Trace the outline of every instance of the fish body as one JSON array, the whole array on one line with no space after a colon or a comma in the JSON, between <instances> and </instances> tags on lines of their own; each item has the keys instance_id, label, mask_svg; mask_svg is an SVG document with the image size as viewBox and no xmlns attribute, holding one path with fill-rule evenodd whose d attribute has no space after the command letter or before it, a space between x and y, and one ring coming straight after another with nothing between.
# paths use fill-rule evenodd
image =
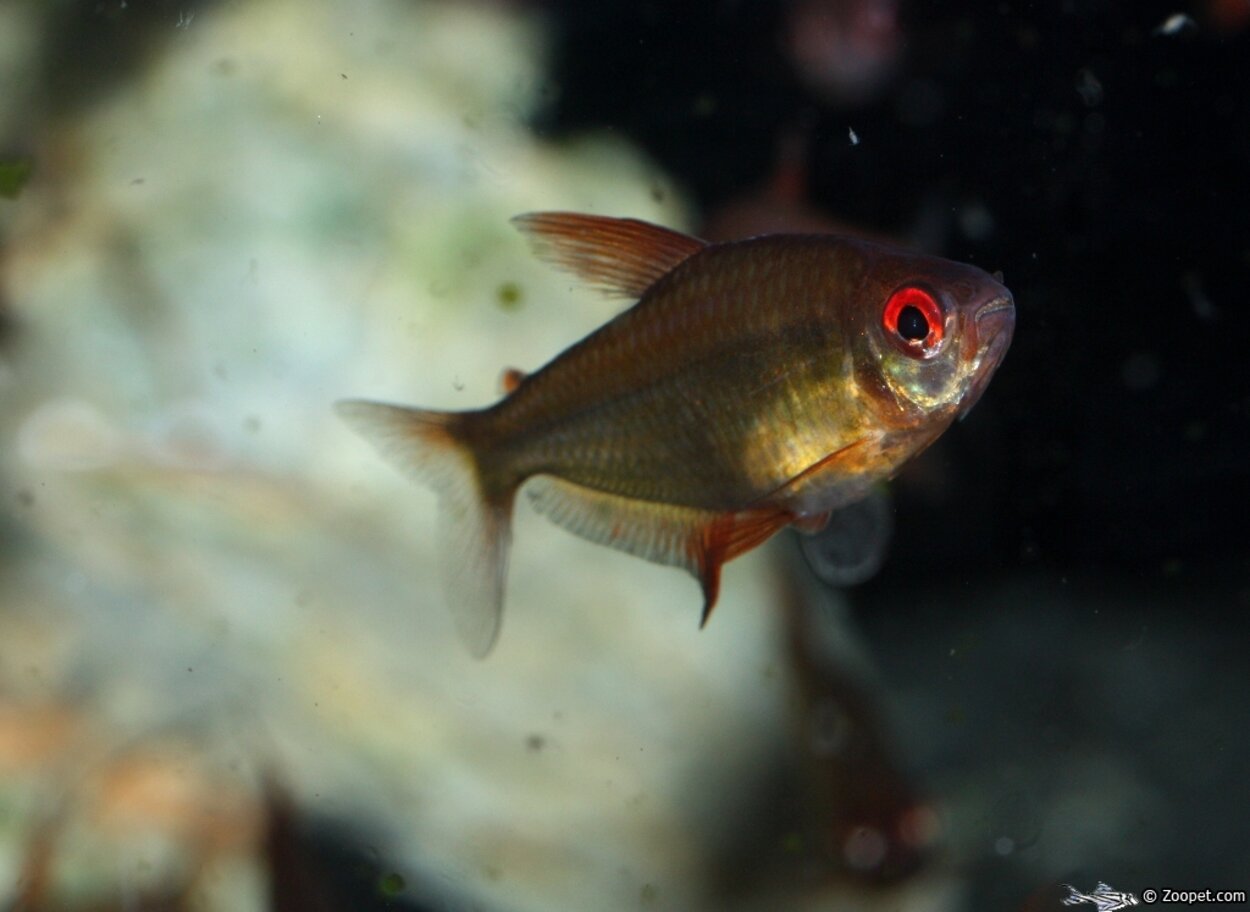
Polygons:
<instances>
[{"instance_id":1,"label":"fish body","mask_svg":"<svg viewBox=\"0 0 1250 912\"><path fill-rule=\"evenodd\" d=\"M497 636L514 493L526 480L539 512L586 538L692 572L704 586L704 620L716 601L721 563L759 544L788 524L818 529L830 511L858 499L930 443L978 398L1009 344L1015 317L1011 295L1002 285L977 268L848 237L775 235L713 245L645 222L551 212L517 218L540 256L615 294L638 299L636 304L529 376L507 375L508 395L492 407L448 414L363 402L340 403L340 411L393 459L440 491L447 530L446 590L471 651L484 655Z\"/></svg>"}]
</instances>

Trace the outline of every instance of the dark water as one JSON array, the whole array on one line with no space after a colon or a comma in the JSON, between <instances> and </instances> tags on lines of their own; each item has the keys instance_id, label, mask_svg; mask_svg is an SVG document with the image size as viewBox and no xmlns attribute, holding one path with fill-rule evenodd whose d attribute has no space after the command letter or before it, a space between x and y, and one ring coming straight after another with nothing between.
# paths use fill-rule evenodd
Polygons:
<instances>
[{"instance_id":1,"label":"dark water","mask_svg":"<svg viewBox=\"0 0 1250 912\"><path fill-rule=\"evenodd\" d=\"M1250 606L1250 387L1244 364L1250 253L1250 22L1243 8L1218 26L1215 5L982 3L976 12L904 3L896 23L903 46L895 73L870 98L830 101L802 81L783 41L768 40L801 5L734 3L681 5L629 2L566 7L556 79L563 92L541 127L559 133L603 123L636 137L713 212L768 179L778 135L798 124L808 131L809 201L862 228L924 239L943 254L1002 271L1016 297L1018 322L1011 353L976 411L894 486L897 509L893 550L879 577L850 594L919 751L911 759L921 775L952 789L979 777L993 800L974 842L981 848L974 908L1016 909L1054 863L1071 882L1245 884L1250 830L1239 811L1250 797L1238 771L1246 755L1247 610ZM1067 801L1086 807L1084 820L1055 821L1055 805ZM1177 12L1191 16L1174 35L1158 28ZM1112 797L1102 782L1134 782L1132 793Z\"/></svg>"}]
</instances>

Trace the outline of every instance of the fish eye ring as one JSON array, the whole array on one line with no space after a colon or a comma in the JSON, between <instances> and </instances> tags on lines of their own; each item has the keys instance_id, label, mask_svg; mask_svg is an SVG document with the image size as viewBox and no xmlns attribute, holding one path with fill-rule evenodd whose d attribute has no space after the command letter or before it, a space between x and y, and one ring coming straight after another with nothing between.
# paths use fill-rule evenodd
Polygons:
<instances>
[{"instance_id":1,"label":"fish eye ring","mask_svg":"<svg viewBox=\"0 0 1250 912\"><path fill-rule=\"evenodd\" d=\"M944 334L943 311L935 296L925 289L914 285L906 285L894 291L887 300L882 315L882 324L888 336L903 352L915 356L926 357L932 354L942 341Z\"/></svg>"}]
</instances>

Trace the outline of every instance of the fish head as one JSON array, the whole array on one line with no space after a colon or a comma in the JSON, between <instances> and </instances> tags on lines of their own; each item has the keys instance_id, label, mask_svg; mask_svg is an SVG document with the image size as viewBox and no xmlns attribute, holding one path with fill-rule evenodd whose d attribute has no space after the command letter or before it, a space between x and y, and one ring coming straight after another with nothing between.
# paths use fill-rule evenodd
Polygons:
<instances>
[{"instance_id":1,"label":"fish head","mask_svg":"<svg viewBox=\"0 0 1250 912\"><path fill-rule=\"evenodd\" d=\"M976 267L932 257L863 244L867 262L863 271L851 337L856 340L854 355L856 377L862 392L877 405L879 415L890 425L899 429L922 426L939 427L966 413L980 397L1009 347L1015 324L1014 300L1004 284Z\"/></svg>"}]
</instances>

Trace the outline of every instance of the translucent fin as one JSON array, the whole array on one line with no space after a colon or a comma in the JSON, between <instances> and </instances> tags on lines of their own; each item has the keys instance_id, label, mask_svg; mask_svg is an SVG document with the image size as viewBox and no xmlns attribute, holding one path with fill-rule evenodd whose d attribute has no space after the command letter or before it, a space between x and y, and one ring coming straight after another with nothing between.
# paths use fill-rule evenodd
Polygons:
<instances>
[{"instance_id":1,"label":"translucent fin","mask_svg":"<svg viewBox=\"0 0 1250 912\"><path fill-rule=\"evenodd\" d=\"M484 491L474 452L458 438L457 430L465 417L454 413L427 411L364 401L347 401L336 404L336 411L398 468L438 493L440 510L440 564L444 591L459 635L471 653L480 658L488 654L497 638L500 626L510 539L510 524L515 488L489 498Z\"/></svg>"},{"instance_id":2,"label":"translucent fin","mask_svg":"<svg viewBox=\"0 0 1250 912\"><path fill-rule=\"evenodd\" d=\"M571 273L608 294L637 299L657 280L690 256L707 247L707 242L644 221L571 213L549 212L524 214L512 218L513 223L528 236L535 253L542 260Z\"/></svg>"},{"instance_id":3,"label":"translucent fin","mask_svg":"<svg viewBox=\"0 0 1250 912\"><path fill-rule=\"evenodd\" d=\"M793 523L794 528L808 536L816 535L826 528L828 524L833 511L826 511L797 518Z\"/></svg>"},{"instance_id":4,"label":"translucent fin","mask_svg":"<svg viewBox=\"0 0 1250 912\"><path fill-rule=\"evenodd\" d=\"M688 545L718 515L711 511L626 498L593 490L550 476L537 476L528 483L526 492L536 510L558 525L589 541L609 546L655 563L684 568L693 573L697 571L697 562Z\"/></svg>"},{"instance_id":5,"label":"translucent fin","mask_svg":"<svg viewBox=\"0 0 1250 912\"><path fill-rule=\"evenodd\" d=\"M888 554L893 528L893 509L889 494L882 484L873 488L866 497L826 515L827 522L823 529L814 530L800 539L800 549L813 573L824 582L834 587L847 587L861 584L876 575Z\"/></svg>"},{"instance_id":6,"label":"translucent fin","mask_svg":"<svg viewBox=\"0 0 1250 912\"><path fill-rule=\"evenodd\" d=\"M797 496L806 487L829 473L838 473L853 477L860 473L857 469L857 461L862 462L865 452L864 447L870 442L868 438L860 438L836 451L827 455L779 485L759 500L759 502L774 502L783 495ZM823 524L817 515L804 520L803 523L814 525L817 529L822 528Z\"/></svg>"},{"instance_id":7,"label":"translucent fin","mask_svg":"<svg viewBox=\"0 0 1250 912\"><path fill-rule=\"evenodd\" d=\"M557 524L590 541L609 546L656 563L683 568L695 576L703 589L704 603L701 625L705 624L718 598L721 565L761 544L793 519L789 512L775 508L762 508L733 513L720 513L695 508L637 500L596 491L546 475L532 479L527 490L536 510Z\"/></svg>"}]
</instances>

